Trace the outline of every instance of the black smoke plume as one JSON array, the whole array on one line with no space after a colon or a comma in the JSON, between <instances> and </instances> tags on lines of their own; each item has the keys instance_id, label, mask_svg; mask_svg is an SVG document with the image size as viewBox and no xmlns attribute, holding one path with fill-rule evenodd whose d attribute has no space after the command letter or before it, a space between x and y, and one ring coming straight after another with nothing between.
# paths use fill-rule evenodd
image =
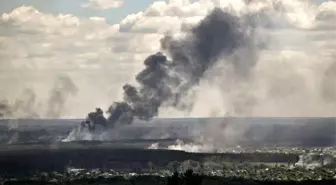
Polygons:
<instances>
[{"instance_id":1,"label":"black smoke plume","mask_svg":"<svg viewBox=\"0 0 336 185\"><path fill-rule=\"evenodd\" d=\"M233 54L236 49L242 46L249 44L249 38L238 17L236 17L219 9L214 9L211 13L206 16L197 26L189 30L183 38L177 40L170 36L165 36L161 41L161 49L169 54L166 56L159 52L146 58L144 62L145 68L140 73L136 75L136 80L139 86L134 86L127 84L123 86L124 94L123 102L116 102L109 108L107 112L109 116L107 120L109 125L113 127L116 124L131 124L134 118L148 120L158 115L158 109L162 106L171 106L180 109L186 109L193 104L185 101L185 95L195 86L199 83L201 79L208 70L214 67L219 60ZM232 63L233 66L241 64L238 63Z\"/></svg>"}]
</instances>

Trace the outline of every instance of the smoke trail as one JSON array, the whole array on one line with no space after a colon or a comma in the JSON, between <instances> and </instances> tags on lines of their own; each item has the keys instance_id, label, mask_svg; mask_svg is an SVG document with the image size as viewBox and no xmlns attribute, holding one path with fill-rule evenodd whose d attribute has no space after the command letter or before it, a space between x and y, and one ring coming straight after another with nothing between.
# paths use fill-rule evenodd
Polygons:
<instances>
[{"instance_id":1,"label":"smoke trail","mask_svg":"<svg viewBox=\"0 0 336 185\"><path fill-rule=\"evenodd\" d=\"M336 100L336 86L335 82L336 76L336 58L335 61L330 64L326 70L325 70L323 79L322 80L322 96L326 102L335 102Z\"/></svg>"},{"instance_id":2,"label":"smoke trail","mask_svg":"<svg viewBox=\"0 0 336 185\"><path fill-rule=\"evenodd\" d=\"M25 89L22 93L20 97L21 98L16 99L12 104L7 100L3 100L0 104L0 117L3 118L38 118L39 116L38 112L36 112L37 108L36 107L36 96L33 90L29 89Z\"/></svg>"},{"instance_id":3,"label":"smoke trail","mask_svg":"<svg viewBox=\"0 0 336 185\"><path fill-rule=\"evenodd\" d=\"M53 89L51 90L50 97L48 101L48 105L47 116L50 117L54 118L58 118L60 117L62 112L60 112L64 109L64 105L69 96L74 95L76 94L78 90L76 86L72 80L69 77L65 76L59 76L55 84Z\"/></svg>"},{"instance_id":4,"label":"smoke trail","mask_svg":"<svg viewBox=\"0 0 336 185\"><path fill-rule=\"evenodd\" d=\"M10 107L9 102L6 100L2 100L0 103L0 118L8 117L8 116L12 115L12 111Z\"/></svg>"},{"instance_id":5,"label":"smoke trail","mask_svg":"<svg viewBox=\"0 0 336 185\"><path fill-rule=\"evenodd\" d=\"M20 118L32 118L34 119L43 117L56 118L60 117L65 106L65 103L71 95L73 95L77 92L77 88L73 81L69 77L65 76L60 76L56 81L54 87L51 91L50 95L47 101L38 100L34 91L34 90L27 88L21 93L20 97L11 102L7 100L2 100L0 103L0 118L9 118L13 119Z\"/></svg>"},{"instance_id":6,"label":"smoke trail","mask_svg":"<svg viewBox=\"0 0 336 185\"><path fill-rule=\"evenodd\" d=\"M140 72L135 78L138 83L137 87L127 84L123 86L124 94L123 102L116 102L108 109L107 113L109 113L108 121L111 126L118 124L130 124L134 118L148 120L158 115L158 109L162 106L171 106L176 108L185 110L192 107L192 103L187 101L186 94L188 94L192 88L198 85L203 76L220 61L230 62L237 71L245 74L247 72L245 67L239 59L239 55L234 56L236 60L222 60L233 56L238 48L248 51L243 47L249 48L253 32L249 33L248 27L243 27L241 20L237 17L216 8L201 21L197 26L189 30L181 39L176 39L169 35L164 37L161 41L162 50L166 51L171 59L168 59L161 51L155 54L150 56L144 61L145 69Z\"/></svg>"},{"instance_id":7,"label":"smoke trail","mask_svg":"<svg viewBox=\"0 0 336 185\"><path fill-rule=\"evenodd\" d=\"M35 111L38 111L38 109L36 106L37 102L36 101L36 96L33 90L31 89L25 89L22 94L20 99L16 100L13 106L13 111L17 112L18 115L22 115L23 118L37 118L39 117L39 113Z\"/></svg>"}]
</instances>

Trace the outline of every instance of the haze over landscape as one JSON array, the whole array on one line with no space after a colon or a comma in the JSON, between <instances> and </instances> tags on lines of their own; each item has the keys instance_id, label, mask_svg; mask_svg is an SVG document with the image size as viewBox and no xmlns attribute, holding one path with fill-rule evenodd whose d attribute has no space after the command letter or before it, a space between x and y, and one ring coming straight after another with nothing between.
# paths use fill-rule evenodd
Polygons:
<instances>
[{"instance_id":1,"label":"haze over landscape","mask_svg":"<svg viewBox=\"0 0 336 185\"><path fill-rule=\"evenodd\" d=\"M217 6L240 20L244 37L250 40L233 51L223 54L222 49L214 59L210 57L213 64L200 77L200 81L188 89L187 96L182 98L193 105L185 109L176 109L170 106L160 106L158 117L197 117L220 116L270 116L283 117L298 116L305 117L310 116L315 117L336 116L336 23L336 1L266 0L252 0L248 1L238 0L203 0L195 1L183 0L153 1L101 0L51 1L49 5L42 1L8 1L2 0L0 11L0 85L0 99L8 101L2 104L11 106L11 117L18 118L34 117L73 118L82 118L96 107L101 107L105 110L115 101L120 101L123 97L123 84L136 85L135 76L146 67L142 64L148 56L161 51L170 59L175 57L162 46L162 38L170 38L182 44L178 47L187 53L193 50L192 38L186 34ZM218 28L206 27L209 32ZM222 46L218 43L209 47ZM198 54L204 52L204 47ZM221 36L220 32L214 32Z\"/></svg>"}]
</instances>

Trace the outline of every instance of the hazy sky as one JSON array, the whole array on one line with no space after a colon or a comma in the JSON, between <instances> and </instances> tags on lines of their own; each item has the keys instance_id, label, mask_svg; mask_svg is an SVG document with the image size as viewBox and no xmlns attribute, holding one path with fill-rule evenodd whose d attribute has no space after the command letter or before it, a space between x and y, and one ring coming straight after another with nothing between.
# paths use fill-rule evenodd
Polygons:
<instances>
[{"instance_id":1,"label":"hazy sky","mask_svg":"<svg viewBox=\"0 0 336 185\"><path fill-rule=\"evenodd\" d=\"M134 75L143 68L143 61L148 55L159 51L159 41L166 32L179 33L182 24L191 25L196 24L211 10L217 6L242 15L248 11L263 12L274 27L265 27L261 21L259 27L260 36L267 40L268 48L258 54L258 63L255 68L254 82L247 85L231 86L226 72L222 71L212 84L202 83L198 90L195 107L189 115L171 110L161 110L161 116L170 116L245 115L270 116L336 116L335 68L336 44L336 2L317 0L254 0L254 5L246 5L244 0L172 0L166 1L144 0L0 0L0 99L14 100L21 97L24 89L29 88L35 92L37 101L36 107L42 109L58 76L67 74L77 86L78 92L67 101L66 110L63 116L83 117L88 112L99 106L106 107L116 100L121 99L121 86L125 83L134 81ZM251 106L248 110L239 111L242 107ZM245 97L253 98L252 105ZM222 88L229 85L230 89Z\"/></svg>"}]
</instances>

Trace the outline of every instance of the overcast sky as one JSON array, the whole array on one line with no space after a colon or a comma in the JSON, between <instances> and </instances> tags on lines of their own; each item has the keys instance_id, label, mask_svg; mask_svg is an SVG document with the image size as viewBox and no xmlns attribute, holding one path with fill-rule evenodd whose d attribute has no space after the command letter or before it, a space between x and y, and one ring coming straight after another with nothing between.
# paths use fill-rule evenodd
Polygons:
<instances>
[{"instance_id":1,"label":"overcast sky","mask_svg":"<svg viewBox=\"0 0 336 185\"><path fill-rule=\"evenodd\" d=\"M63 116L84 117L86 113L99 106L106 108L113 101L121 99L121 86L125 83L134 81L134 75L142 69L143 61L148 55L159 51L159 41L166 32L179 33L182 24L195 25L211 10L217 6L240 15L247 11L264 11L275 26L271 28L260 27L260 31L269 38L268 49L259 54L254 86L248 90L236 87L230 90L222 91L224 81L218 82L218 87L206 88L208 84L202 84L196 100L198 102L192 112L188 114L165 110L160 111L162 116L191 116L226 115L234 103L240 99L241 93L253 94L255 101L252 112L242 114L262 116L336 116L336 98L331 94L336 93L334 81L335 73L333 69L336 53L336 1L281 0L281 8L276 8L274 0L255 0L253 5L247 6L243 0L175 0L163 1L145 0L0 0L0 99L16 100L25 88L32 88L40 102L46 100L57 76L68 75L79 89L78 93L69 99Z\"/></svg>"}]
</instances>

